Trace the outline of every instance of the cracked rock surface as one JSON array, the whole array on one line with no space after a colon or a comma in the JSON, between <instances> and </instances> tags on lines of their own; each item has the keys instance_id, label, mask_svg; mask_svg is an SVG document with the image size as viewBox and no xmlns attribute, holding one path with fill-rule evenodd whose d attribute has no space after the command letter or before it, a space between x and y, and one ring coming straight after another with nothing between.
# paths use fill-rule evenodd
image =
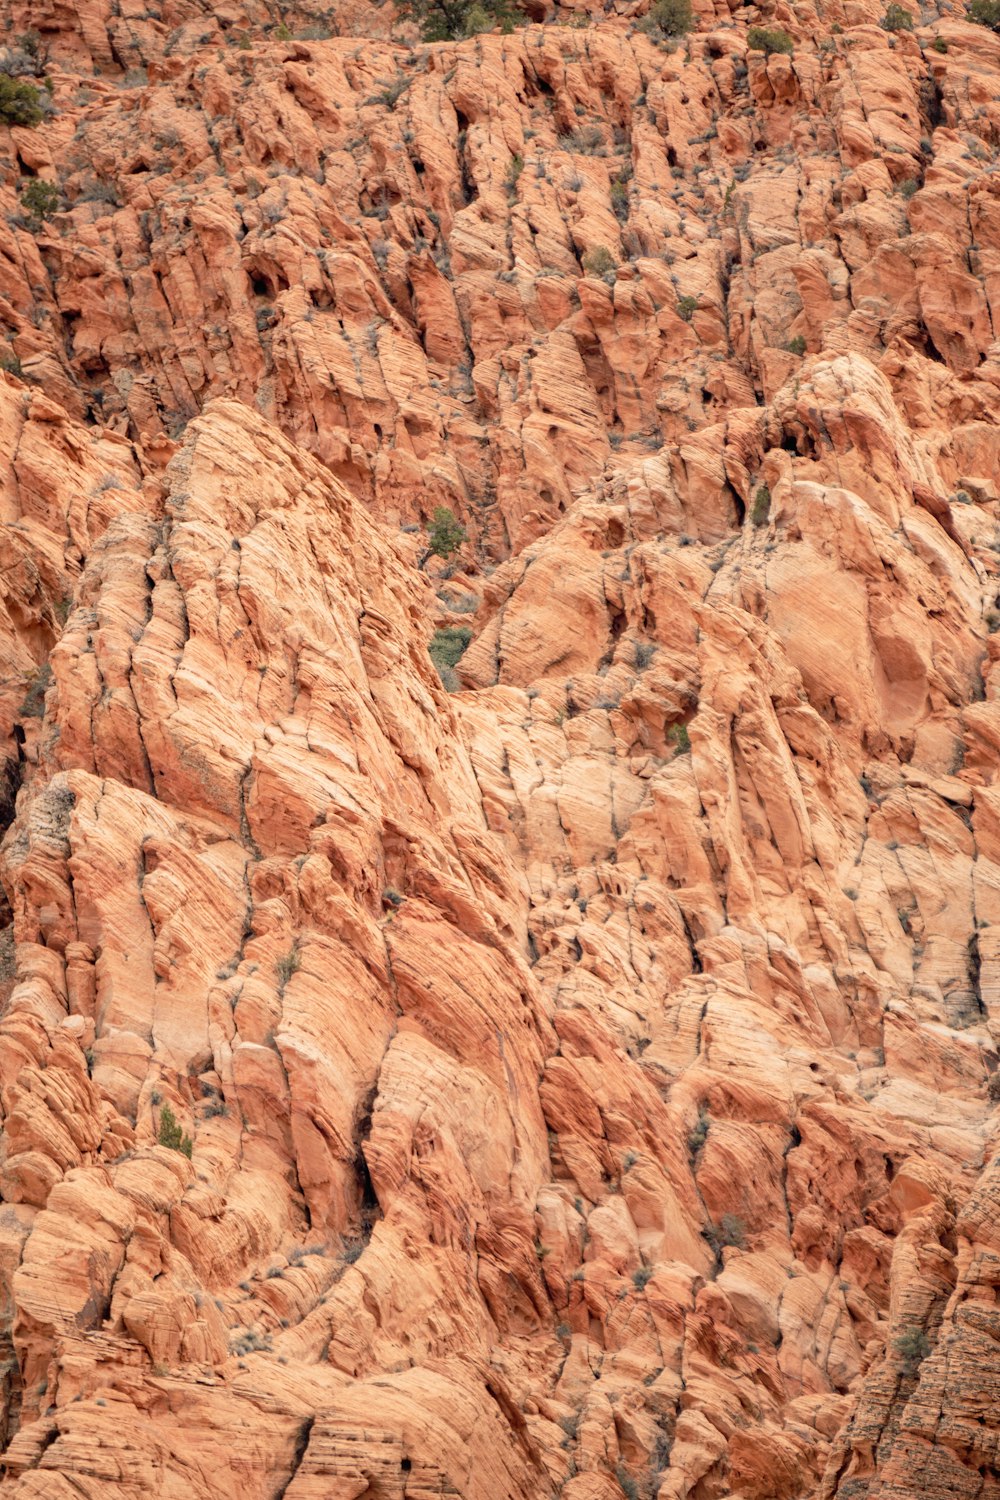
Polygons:
<instances>
[{"instance_id":1,"label":"cracked rock surface","mask_svg":"<svg viewBox=\"0 0 1000 1500\"><path fill-rule=\"evenodd\" d=\"M51 81L52 112L0 133L0 1058L0 1500L1000 1500L1000 941L1000 326L1000 39L941 2L890 32L873 0L738 10L699 3L690 36L667 48L630 5L539 11L512 32L426 45L386 7L163 0L0 0L17 66ZM452 510L466 537L448 560L427 548L434 508ZM19 196L34 177L57 185L58 207L33 219ZM751 50L756 24L786 28L791 55ZM443 683L427 645L467 644Z\"/></svg>"}]
</instances>

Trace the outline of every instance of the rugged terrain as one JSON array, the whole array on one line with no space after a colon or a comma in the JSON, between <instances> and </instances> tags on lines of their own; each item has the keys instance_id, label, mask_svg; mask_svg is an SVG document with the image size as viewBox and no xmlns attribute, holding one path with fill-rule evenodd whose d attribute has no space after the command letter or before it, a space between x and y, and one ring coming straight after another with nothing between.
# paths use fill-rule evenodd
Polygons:
<instances>
[{"instance_id":1,"label":"rugged terrain","mask_svg":"<svg viewBox=\"0 0 1000 1500\"><path fill-rule=\"evenodd\" d=\"M192 0L2 0L7 42L34 28L53 108L40 125L0 130L0 831L0 1242L1 1500L720 1500L995 1500L1000 1494L1000 782L1000 171L1000 38L945 5L892 33L873 0L696 9L695 30L672 49L637 24L645 7L536 9L515 31L426 46L384 6L288 7ZM427 653L435 630L472 631L448 693ZM449 560L428 552L434 507L453 510L468 538ZM19 196L36 177L58 185L59 207L33 219ZM749 26L787 29L791 56L748 50Z\"/></svg>"}]
</instances>

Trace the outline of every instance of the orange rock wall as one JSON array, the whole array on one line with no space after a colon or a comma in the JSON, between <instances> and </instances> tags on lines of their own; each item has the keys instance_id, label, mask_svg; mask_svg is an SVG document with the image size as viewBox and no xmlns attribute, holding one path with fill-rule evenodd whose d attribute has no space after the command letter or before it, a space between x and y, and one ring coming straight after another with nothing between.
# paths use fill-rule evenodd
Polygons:
<instances>
[{"instance_id":1,"label":"orange rock wall","mask_svg":"<svg viewBox=\"0 0 1000 1500\"><path fill-rule=\"evenodd\" d=\"M424 46L383 7L289 8L232 5L5 3L9 37L35 27L55 110L37 129L0 129L0 321L9 346L0 380L0 1500L545 1500L999 1500L1000 1184L996 1168L1000 967L998 352L1000 39L943 8L892 34L874 3L697 12L694 33L671 51L638 29L632 11L558 10L506 35ZM434 629L472 630L450 695L426 652ZM450 563L428 554L425 523L440 504L457 513L468 539ZM32 174L59 184L59 211L33 224L17 202ZM792 56L748 51L749 25L788 28Z\"/></svg>"}]
</instances>

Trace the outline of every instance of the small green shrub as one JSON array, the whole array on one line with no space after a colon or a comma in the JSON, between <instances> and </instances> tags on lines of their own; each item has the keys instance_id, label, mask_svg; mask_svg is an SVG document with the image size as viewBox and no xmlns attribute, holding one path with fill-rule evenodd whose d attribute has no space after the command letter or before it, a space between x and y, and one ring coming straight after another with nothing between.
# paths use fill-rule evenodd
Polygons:
<instances>
[{"instance_id":1,"label":"small green shrub","mask_svg":"<svg viewBox=\"0 0 1000 1500\"><path fill-rule=\"evenodd\" d=\"M796 356L801 357L806 353L806 341L803 335L795 335L786 345L786 350Z\"/></svg>"},{"instance_id":2,"label":"small green shrub","mask_svg":"<svg viewBox=\"0 0 1000 1500\"><path fill-rule=\"evenodd\" d=\"M55 183L40 178L34 178L27 183L21 192L20 199L23 210L30 220L39 223L50 217L58 209L60 196L59 190Z\"/></svg>"},{"instance_id":3,"label":"small green shrub","mask_svg":"<svg viewBox=\"0 0 1000 1500\"><path fill-rule=\"evenodd\" d=\"M656 0L649 13L657 26L665 35L674 37L687 34L691 29L693 21L691 0Z\"/></svg>"},{"instance_id":4,"label":"small green shrub","mask_svg":"<svg viewBox=\"0 0 1000 1500\"><path fill-rule=\"evenodd\" d=\"M906 8L894 0L888 6L880 22L882 29L890 32L913 31L913 18L911 14Z\"/></svg>"},{"instance_id":5,"label":"small green shrub","mask_svg":"<svg viewBox=\"0 0 1000 1500\"><path fill-rule=\"evenodd\" d=\"M516 193L517 183L523 171L524 165L523 156L519 153L514 153L512 158L505 184L508 195L512 197Z\"/></svg>"},{"instance_id":6,"label":"small green shrub","mask_svg":"<svg viewBox=\"0 0 1000 1500\"><path fill-rule=\"evenodd\" d=\"M747 44L751 51L763 51L766 55L781 54L791 55L794 49L793 38L785 30L757 27L751 27L747 34Z\"/></svg>"},{"instance_id":7,"label":"small green shrub","mask_svg":"<svg viewBox=\"0 0 1000 1500\"><path fill-rule=\"evenodd\" d=\"M578 154L595 155L603 153L605 144L604 132L600 125L594 124L582 127L559 137L559 143L562 148Z\"/></svg>"},{"instance_id":8,"label":"small green shrub","mask_svg":"<svg viewBox=\"0 0 1000 1500\"><path fill-rule=\"evenodd\" d=\"M718 1257L723 1247L746 1248L745 1226L738 1216L728 1213L723 1215L718 1222L710 1221L702 1231L702 1235Z\"/></svg>"},{"instance_id":9,"label":"small green shrub","mask_svg":"<svg viewBox=\"0 0 1000 1500\"><path fill-rule=\"evenodd\" d=\"M690 752L690 738L686 724L678 723L671 726L665 736L668 743L674 746L679 756Z\"/></svg>"},{"instance_id":10,"label":"small green shrub","mask_svg":"<svg viewBox=\"0 0 1000 1500\"><path fill-rule=\"evenodd\" d=\"M412 83L412 79L400 74L396 78L386 85L376 94L369 97L364 100L365 105L376 104L381 104L393 112L396 104Z\"/></svg>"},{"instance_id":11,"label":"small green shrub","mask_svg":"<svg viewBox=\"0 0 1000 1500\"><path fill-rule=\"evenodd\" d=\"M440 506L434 509L431 523L428 528L428 537L430 552L443 558L448 558L459 549L466 539L466 533L450 509Z\"/></svg>"},{"instance_id":12,"label":"small green shrub","mask_svg":"<svg viewBox=\"0 0 1000 1500\"><path fill-rule=\"evenodd\" d=\"M947 43L941 36L934 38L933 46L933 50L940 54L947 53L948 49ZM1000 20L1000 5L998 5L998 20ZM973 19L970 15L969 19Z\"/></svg>"},{"instance_id":13,"label":"small green shrub","mask_svg":"<svg viewBox=\"0 0 1000 1500\"><path fill-rule=\"evenodd\" d=\"M230 1344L230 1352L237 1355L243 1355L251 1352L270 1351L272 1347L271 1335L266 1334L262 1335L251 1329L236 1337Z\"/></svg>"},{"instance_id":14,"label":"small green shrub","mask_svg":"<svg viewBox=\"0 0 1000 1500\"><path fill-rule=\"evenodd\" d=\"M283 993L290 979L301 968L301 956L298 944L294 943L292 947L288 952L277 959L275 966L279 982L279 993Z\"/></svg>"},{"instance_id":15,"label":"small green shrub","mask_svg":"<svg viewBox=\"0 0 1000 1500\"><path fill-rule=\"evenodd\" d=\"M610 194L610 199L612 210L621 222L628 218L629 205L628 190L626 185L621 179L616 179L611 183Z\"/></svg>"},{"instance_id":16,"label":"small green shrub","mask_svg":"<svg viewBox=\"0 0 1000 1500\"><path fill-rule=\"evenodd\" d=\"M1000 32L1000 0L971 0L966 13L967 19L972 22L983 26L995 32Z\"/></svg>"},{"instance_id":17,"label":"small green shrub","mask_svg":"<svg viewBox=\"0 0 1000 1500\"><path fill-rule=\"evenodd\" d=\"M771 503L771 493L767 484L761 484L756 490L751 511L751 522L756 527L763 527L768 523Z\"/></svg>"},{"instance_id":18,"label":"small green shrub","mask_svg":"<svg viewBox=\"0 0 1000 1500\"><path fill-rule=\"evenodd\" d=\"M615 1473L616 1480L627 1500L639 1500L639 1488L637 1482L628 1472L623 1463L619 1461L616 1466Z\"/></svg>"},{"instance_id":19,"label":"small green shrub","mask_svg":"<svg viewBox=\"0 0 1000 1500\"><path fill-rule=\"evenodd\" d=\"M650 1266L641 1266L632 1273L632 1281L637 1290L644 1290L654 1273L654 1268Z\"/></svg>"},{"instance_id":20,"label":"small green shrub","mask_svg":"<svg viewBox=\"0 0 1000 1500\"><path fill-rule=\"evenodd\" d=\"M930 1342L924 1330L915 1326L906 1329L895 1341L895 1349L901 1360L906 1374L913 1374L932 1351Z\"/></svg>"},{"instance_id":21,"label":"small green shrub","mask_svg":"<svg viewBox=\"0 0 1000 1500\"><path fill-rule=\"evenodd\" d=\"M639 27L649 35L658 34L664 38L676 39L687 34L692 28L693 20L691 0L656 0Z\"/></svg>"},{"instance_id":22,"label":"small green shrub","mask_svg":"<svg viewBox=\"0 0 1000 1500\"><path fill-rule=\"evenodd\" d=\"M604 246L598 246L585 253L582 260L583 269L587 274L599 277L603 277L616 270L616 263L610 251Z\"/></svg>"},{"instance_id":23,"label":"small green shrub","mask_svg":"<svg viewBox=\"0 0 1000 1500\"><path fill-rule=\"evenodd\" d=\"M700 1104L697 1122L689 1133L688 1140L688 1146L690 1157L695 1158L705 1145L710 1127L710 1115L706 1106Z\"/></svg>"},{"instance_id":24,"label":"small green shrub","mask_svg":"<svg viewBox=\"0 0 1000 1500\"><path fill-rule=\"evenodd\" d=\"M694 313L698 307L698 303L696 298L689 295L685 295L678 299L677 306L678 315L686 322L690 322Z\"/></svg>"},{"instance_id":25,"label":"small green shrub","mask_svg":"<svg viewBox=\"0 0 1000 1500\"><path fill-rule=\"evenodd\" d=\"M14 78L7 74L0 73L0 122L9 125L28 127L36 127L41 121L45 113L39 89L23 80Z\"/></svg>"},{"instance_id":26,"label":"small green shrub","mask_svg":"<svg viewBox=\"0 0 1000 1500\"><path fill-rule=\"evenodd\" d=\"M191 1137L183 1132L170 1106L165 1104L161 1109L158 1130L158 1143L162 1146L179 1152L190 1159L192 1155L193 1145Z\"/></svg>"},{"instance_id":27,"label":"small green shrub","mask_svg":"<svg viewBox=\"0 0 1000 1500\"><path fill-rule=\"evenodd\" d=\"M458 691L460 683L454 668L470 643L472 636L471 628L467 626L457 626L435 631L428 648L429 654L446 689L450 692Z\"/></svg>"},{"instance_id":28,"label":"small green shrub","mask_svg":"<svg viewBox=\"0 0 1000 1500\"><path fill-rule=\"evenodd\" d=\"M22 719L43 717L45 696L52 676L50 663L46 662L42 666L30 687L18 711L18 716Z\"/></svg>"},{"instance_id":29,"label":"small green shrub","mask_svg":"<svg viewBox=\"0 0 1000 1500\"><path fill-rule=\"evenodd\" d=\"M429 42L452 40L474 35L498 25L506 34L512 29L517 13L506 0L400 0L395 9L398 20L412 20L419 25L423 40Z\"/></svg>"},{"instance_id":30,"label":"small green shrub","mask_svg":"<svg viewBox=\"0 0 1000 1500\"><path fill-rule=\"evenodd\" d=\"M909 178L901 181L896 188L896 192L905 199L910 199L919 189L919 184L917 180L913 178Z\"/></svg>"}]
</instances>

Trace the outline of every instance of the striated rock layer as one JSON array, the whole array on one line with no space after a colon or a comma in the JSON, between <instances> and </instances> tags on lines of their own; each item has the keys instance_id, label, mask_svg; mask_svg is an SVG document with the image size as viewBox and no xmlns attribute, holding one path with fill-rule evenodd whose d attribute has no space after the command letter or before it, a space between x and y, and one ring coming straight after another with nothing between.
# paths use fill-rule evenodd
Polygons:
<instances>
[{"instance_id":1,"label":"striated rock layer","mask_svg":"<svg viewBox=\"0 0 1000 1500\"><path fill-rule=\"evenodd\" d=\"M384 7L341 7L0 2L19 68L50 78L53 110L37 128L0 128L0 317L9 347L0 376L0 1500L542 1500L1000 1500L1000 942L1000 500L1000 177L1000 38L943 7L892 33L874 3L697 11L693 34L671 50L626 12L540 11L513 32L425 46ZM426 524L438 505L456 513L467 538L449 562L428 552ZM433 632L468 632L449 694L427 653ZM763 22L792 34L791 56L749 50L748 27ZM18 197L36 176L59 189L48 218Z\"/></svg>"}]
</instances>

